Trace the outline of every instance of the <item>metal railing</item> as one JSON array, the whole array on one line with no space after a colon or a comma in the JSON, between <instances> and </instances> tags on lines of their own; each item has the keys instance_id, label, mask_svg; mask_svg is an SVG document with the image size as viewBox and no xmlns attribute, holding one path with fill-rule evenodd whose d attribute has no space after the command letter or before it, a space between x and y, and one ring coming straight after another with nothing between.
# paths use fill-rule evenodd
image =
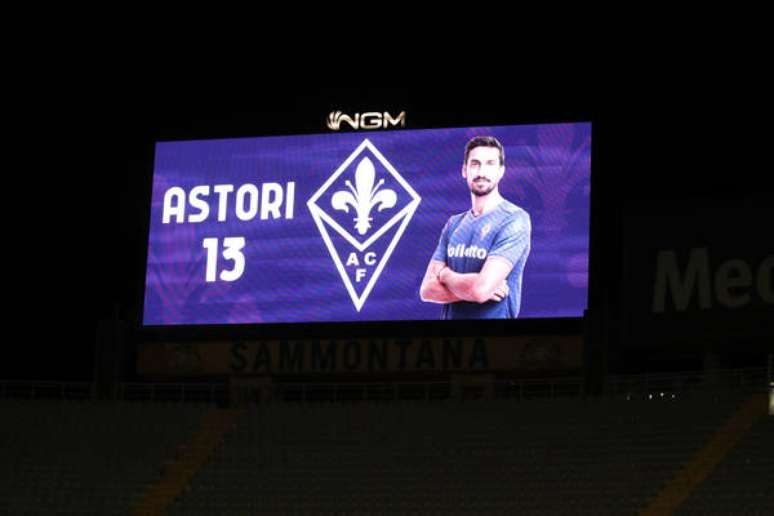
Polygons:
<instances>
[{"instance_id":1,"label":"metal railing","mask_svg":"<svg viewBox=\"0 0 774 516\"><path fill-rule=\"evenodd\" d=\"M248 403L260 403L276 401L289 402L341 402L413 400L420 401L433 401L451 399L512 399L516 400L529 399L549 399L561 397L582 397L584 393L582 378L571 378L515 380L473 381L458 380L444 381L374 383L376 382L350 383L319 382L315 383L276 383L272 384L261 382L240 384L232 390L235 400Z\"/></svg>"},{"instance_id":2,"label":"metal railing","mask_svg":"<svg viewBox=\"0 0 774 516\"><path fill-rule=\"evenodd\" d=\"M687 394L706 391L735 393L742 392L765 392L768 381L768 374L766 368L754 368L719 370L687 371L672 373L657 373L630 375L612 375L607 378L606 384L605 395L609 397L632 396L643 397L652 395L657 396L664 394Z\"/></svg>"},{"instance_id":3,"label":"metal railing","mask_svg":"<svg viewBox=\"0 0 774 516\"><path fill-rule=\"evenodd\" d=\"M22 381L0 381L0 398L29 399L50 399L73 400L88 400L94 398L94 384L83 382L44 382Z\"/></svg>"},{"instance_id":4,"label":"metal railing","mask_svg":"<svg viewBox=\"0 0 774 516\"><path fill-rule=\"evenodd\" d=\"M234 401L257 403L273 401L294 402L344 402L363 401L471 399L479 398L520 400L570 398L581 398L586 396L583 379L579 377L565 378L483 381L479 382L453 381L378 382L344 383L325 382L287 383L259 381L252 383L243 379L231 386L227 382L211 383L164 383L130 382L120 383L109 398L122 401L155 402L211 403L224 404ZM767 392L769 380L767 368L759 368L709 371L693 371L663 374L617 375L608 377L603 397L624 397L630 399L698 392ZM84 400L100 399L93 383L0 381L0 398L31 399Z\"/></svg>"},{"instance_id":5,"label":"metal railing","mask_svg":"<svg viewBox=\"0 0 774 516\"><path fill-rule=\"evenodd\" d=\"M227 384L221 383L158 383L128 382L120 384L116 390L115 396L116 400L127 401L168 402L191 403L200 402L213 403L226 403L229 398L229 389Z\"/></svg>"}]
</instances>

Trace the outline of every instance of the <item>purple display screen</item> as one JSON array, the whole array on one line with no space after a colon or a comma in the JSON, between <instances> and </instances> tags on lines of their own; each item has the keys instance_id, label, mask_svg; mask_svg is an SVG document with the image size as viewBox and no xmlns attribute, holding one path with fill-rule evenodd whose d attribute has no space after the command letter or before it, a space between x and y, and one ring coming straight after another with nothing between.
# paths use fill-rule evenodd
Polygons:
<instances>
[{"instance_id":1,"label":"purple display screen","mask_svg":"<svg viewBox=\"0 0 774 516\"><path fill-rule=\"evenodd\" d=\"M591 123L533 125L343 133L195 141L160 142L156 144L143 318L144 325L243 324L354 321L395 321L470 318L581 317L586 306L588 277Z\"/></svg>"}]
</instances>

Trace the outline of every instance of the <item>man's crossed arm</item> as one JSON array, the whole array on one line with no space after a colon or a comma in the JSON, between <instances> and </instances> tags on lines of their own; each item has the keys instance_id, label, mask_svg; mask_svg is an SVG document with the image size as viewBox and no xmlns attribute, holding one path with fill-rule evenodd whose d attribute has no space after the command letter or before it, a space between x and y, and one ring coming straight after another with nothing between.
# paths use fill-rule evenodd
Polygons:
<instances>
[{"instance_id":1,"label":"man's crossed arm","mask_svg":"<svg viewBox=\"0 0 774 516\"><path fill-rule=\"evenodd\" d=\"M422 301L439 303L451 303L459 301L467 301L479 303L490 301L500 301L508 296L508 288L506 279L513 266L507 259L496 256L490 256L486 261L480 272L462 274L452 271L444 262L433 260L429 264L420 289L420 296Z\"/></svg>"}]
</instances>

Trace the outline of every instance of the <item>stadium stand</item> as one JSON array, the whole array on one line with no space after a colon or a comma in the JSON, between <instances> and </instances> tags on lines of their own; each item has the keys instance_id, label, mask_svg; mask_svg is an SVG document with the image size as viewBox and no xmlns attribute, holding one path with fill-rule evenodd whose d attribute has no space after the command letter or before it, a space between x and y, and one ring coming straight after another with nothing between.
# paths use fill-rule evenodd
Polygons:
<instances>
[{"instance_id":1,"label":"stadium stand","mask_svg":"<svg viewBox=\"0 0 774 516\"><path fill-rule=\"evenodd\" d=\"M206 400L202 403L69 401L2 399L0 405L5 420L0 433L0 513L5 514L464 514L599 514L670 513L652 505L675 485L681 471L712 456L717 460L677 508L676 514L770 514L774 460L771 418L766 418L762 395L745 386L648 392L643 383L634 380L612 384L609 396L534 398L506 398L462 401L458 399L327 402L268 402L227 411ZM136 400L185 395L181 387L149 388L143 395L137 385L121 391ZM717 436L737 427L738 444L715 456ZM664 378L649 379L648 386L667 387ZM690 379L681 378L680 386L695 385Z\"/></svg>"},{"instance_id":2,"label":"stadium stand","mask_svg":"<svg viewBox=\"0 0 774 516\"><path fill-rule=\"evenodd\" d=\"M727 514L774 514L774 418L770 417L756 422L741 442L675 513L684 516L722 513Z\"/></svg>"},{"instance_id":3,"label":"stadium stand","mask_svg":"<svg viewBox=\"0 0 774 516\"><path fill-rule=\"evenodd\" d=\"M507 401L451 402L431 404L403 402L383 405L298 406L262 407L248 412L213 460L194 480L190 491L173 505L171 514L243 514L247 512L272 513L332 513L353 514L394 513L445 514L492 513L560 514L575 513L619 514L637 512L664 485L678 465L687 461L740 403L737 397L715 397L702 400L531 401L515 404Z\"/></svg>"},{"instance_id":4,"label":"stadium stand","mask_svg":"<svg viewBox=\"0 0 774 516\"><path fill-rule=\"evenodd\" d=\"M156 403L110 403L83 401L1 400L0 405L4 421L0 431L0 514L65 514L124 515L129 513L130 506L148 486L157 482L162 473L163 465L194 432L208 406Z\"/></svg>"}]
</instances>

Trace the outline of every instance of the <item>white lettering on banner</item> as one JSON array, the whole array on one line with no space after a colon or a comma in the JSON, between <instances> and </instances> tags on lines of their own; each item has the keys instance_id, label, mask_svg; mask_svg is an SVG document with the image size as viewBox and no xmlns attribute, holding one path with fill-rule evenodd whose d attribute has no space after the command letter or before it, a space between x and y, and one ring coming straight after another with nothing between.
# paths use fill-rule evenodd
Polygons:
<instances>
[{"instance_id":1,"label":"white lettering on banner","mask_svg":"<svg viewBox=\"0 0 774 516\"><path fill-rule=\"evenodd\" d=\"M755 281L752 276L753 267L744 259L732 259L720 263L713 276L710 265L708 248L694 248L690 252L688 260L683 271L678 266L676 251L668 250L659 252L656 261L656 276L652 308L654 313L663 313L666 309L668 294L672 300L675 311L687 311L695 292L698 299L698 308L703 309L712 309L712 296L713 290L718 304L730 308L738 308L748 305L752 300L752 291L753 283L760 299L769 304L774 304L774 290L771 279L771 272L774 265L774 256L767 256L757 268Z\"/></svg>"},{"instance_id":2,"label":"white lettering on banner","mask_svg":"<svg viewBox=\"0 0 774 516\"><path fill-rule=\"evenodd\" d=\"M219 197L218 208L218 221L222 222L226 220L226 212L228 204L228 194L234 190L233 185L227 184L222 184L220 185L215 185L213 189L217 193Z\"/></svg>"},{"instance_id":3,"label":"white lettering on banner","mask_svg":"<svg viewBox=\"0 0 774 516\"><path fill-rule=\"evenodd\" d=\"M162 224L169 224L174 215L176 223L182 223L184 218L185 204L185 191L179 187L171 187L164 193Z\"/></svg>"},{"instance_id":4,"label":"white lettering on banner","mask_svg":"<svg viewBox=\"0 0 774 516\"><path fill-rule=\"evenodd\" d=\"M244 272L245 266L245 258L242 250L246 243L245 237L231 237L223 239L223 258L234 262L234 266L231 270L227 269L222 270L219 276L222 281L231 282L240 278ZM205 238L202 245L207 251L205 278L205 282L213 282L217 280L218 238Z\"/></svg>"},{"instance_id":5,"label":"white lettering on banner","mask_svg":"<svg viewBox=\"0 0 774 516\"><path fill-rule=\"evenodd\" d=\"M249 221L255 219L260 214L260 220L277 219L294 219L294 208L295 182L289 182L284 185L279 183L245 184L236 189L232 184L206 185L195 186L187 193L180 187L176 186L169 188L163 195L162 224L168 224L172 222L178 224L186 222L186 210L189 206L192 210L188 215L187 223L198 223L206 221L211 213L211 204L217 197L217 221L224 223L232 213L241 221ZM236 191L235 196L229 195Z\"/></svg>"},{"instance_id":6,"label":"white lettering on banner","mask_svg":"<svg viewBox=\"0 0 774 516\"><path fill-rule=\"evenodd\" d=\"M277 219L293 219L295 186L295 182L288 182L284 186L278 183L244 184L237 188L232 184L200 185L192 187L187 196L183 188L176 186L167 189L163 197L162 224L174 223L178 224L186 222L186 208L190 207L187 223L200 223L206 221L212 212L210 203L217 197L217 222L225 222L231 213L241 221L249 222L258 216L260 206L260 220ZM247 244L245 237L224 237L221 244L217 238L204 238L201 246L206 250L205 271L205 282L210 283L219 280L229 282L237 281L244 273L246 264L243 250ZM233 262L232 269L222 268L218 274L220 255L223 260ZM236 191L234 197L229 195Z\"/></svg>"},{"instance_id":7,"label":"white lettering on banner","mask_svg":"<svg viewBox=\"0 0 774 516\"><path fill-rule=\"evenodd\" d=\"M375 252L367 252L363 257L363 262L367 265L372 266L376 264L377 256ZM348 257L345 266L357 266L361 264L355 252L351 252Z\"/></svg>"},{"instance_id":8,"label":"white lettering on banner","mask_svg":"<svg viewBox=\"0 0 774 516\"><path fill-rule=\"evenodd\" d=\"M288 182L286 185L285 210L285 219L293 219L294 202L295 186L295 182Z\"/></svg>"},{"instance_id":9,"label":"white lettering on banner","mask_svg":"<svg viewBox=\"0 0 774 516\"><path fill-rule=\"evenodd\" d=\"M487 254L487 250L474 245L466 247L462 244L458 244L455 246L448 246L447 251L447 256L451 258L476 258L482 260L486 258Z\"/></svg>"},{"instance_id":10,"label":"white lettering on banner","mask_svg":"<svg viewBox=\"0 0 774 516\"><path fill-rule=\"evenodd\" d=\"M245 184L238 189L236 196L236 214L239 219L243 221L247 221L251 220L255 217L258 210L259 191L255 185L251 184ZM246 196L249 204L248 208L245 210L245 200Z\"/></svg>"},{"instance_id":11,"label":"white lettering on banner","mask_svg":"<svg viewBox=\"0 0 774 516\"><path fill-rule=\"evenodd\" d=\"M281 218L280 209L283 199L283 193L282 186L276 183L265 183L263 186L263 194L262 199L260 220L267 220L270 213L272 219Z\"/></svg>"},{"instance_id":12,"label":"white lettering on banner","mask_svg":"<svg viewBox=\"0 0 774 516\"><path fill-rule=\"evenodd\" d=\"M355 272L355 280L358 284L363 280L368 272L368 269L360 267L361 261L358 257L357 253L351 252L348 256L345 266L348 267L356 267ZM362 260L363 263L368 266L374 266L377 262L377 254L374 252L368 252L363 255Z\"/></svg>"},{"instance_id":13,"label":"white lettering on banner","mask_svg":"<svg viewBox=\"0 0 774 516\"><path fill-rule=\"evenodd\" d=\"M198 209L199 213L196 214L190 213L188 217L188 222L193 223L198 223L206 220L209 214L209 206L206 202L199 198L200 195L206 196L209 195L209 186L203 185L205 186L198 186L192 189L189 196L189 202L192 207Z\"/></svg>"}]
</instances>

